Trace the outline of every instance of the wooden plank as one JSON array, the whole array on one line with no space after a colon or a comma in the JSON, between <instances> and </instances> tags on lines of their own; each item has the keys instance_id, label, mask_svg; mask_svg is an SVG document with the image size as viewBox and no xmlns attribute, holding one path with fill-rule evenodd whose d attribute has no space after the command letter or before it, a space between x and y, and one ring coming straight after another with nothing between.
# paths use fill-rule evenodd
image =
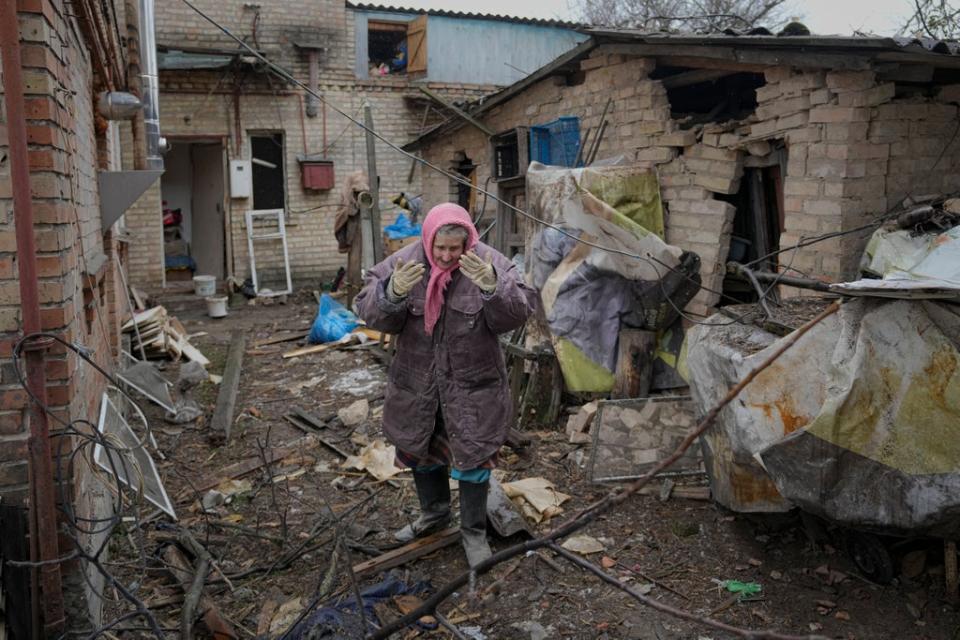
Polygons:
<instances>
[{"instance_id":1,"label":"wooden plank","mask_svg":"<svg viewBox=\"0 0 960 640\"><path fill-rule=\"evenodd\" d=\"M374 341L381 341L383 334L379 331L366 327L358 327L352 331L352 333L365 335L368 338Z\"/></svg>"},{"instance_id":2,"label":"wooden plank","mask_svg":"<svg viewBox=\"0 0 960 640\"><path fill-rule=\"evenodd\" d=\"M215 476L202 478L192 486L177 496L178 502L193 494L197 494L213 488L225 481L238 478L267 465L283 459L300 450L304 444L302 440L290 446L271 449L267 451L263 457L259 456L249 458L230 465L218 471Z\"/></svg>"},{"instance_id":3,"label":"wooden plank","mask_svg":"<svg viewBox=\"0 0 960 640\"><path fill-rule=\"evenodd\" d=\"M353 572L359 577L378 573L416 560L434 551L453 544L460 539L460 527L452 527L427 537L418 539L408 544L361 563L354 565Z\"/></svg>"},{"instance_id":4,"label":"wooden plank","mask_svg":"<svg viewBox=\"0 0 960 640\"><path fill-rule=\"evenodd\" d=\"M407 27L407 48L408 54L407 73L427 72L427 25L428 15L421 15L410 22Z\"/></svg>"},{"instance_id":5,"label":"wooden plank","mask_svg":"<svg viewBox=\"0 0 960 640\"><path fill-rule=\"evenodd\" d=\"M162 306L158 306L147 310L139 312L122 326L122 331L132 331L135 324L142 328L151 323L157 322L161 323L167 314L166 309Z\"/></svg>"},{"instance_id":6,"label":"wooden plank","mask_svg":"<svg viewBox=\"0 0 960 640\"><path fill-rule=\"evenodd\" d=\"M716 80L735 73L735 71L727 69L697 69L690 71L681 73L661 79L662 86L667 89L673 89Z\"/></svg>"},{"instance_id":7,"label":"wooden plank","mask_svg":"<svg viewBox=\"0 0 960 640\"><path fill-rule=\"evenodd\" d=\"M319 431L319 427L315 427L311 421L295 415L288 414L283 417L294 426L300 429L305 433L312 434L315 439L332 451L344 459L349 458L352 454L324 435Z\"/></svg>"},{"instance_id":8,"label":"wooden plank","mask_svg":"<svg viewBox=\"0 0 960 640\"><path fill-rule=\"evenodd\" d=\"M960 578L958 578L958 569L957 546L955 541L951 540L946 540L944 549L945 555L945 594L948 602L955 605L960 599Z\"/></svg>"},{"instance_id":9,"label":"wooden plank","mask_svg":"<svg viewBox=\"0 0 960 640\"><path fill-rule=\"evenodd\" d=\"M646 397L649 393L652 376L652 370L656 341L656 332L636 329L623 328L620 332L618 342L618 350L614 386L611 394L611 398L631 398Z\"/></svg>"},{"instance_id":10,"label":"wooden plank","mask_svg":"<svg viewBox=\"0 0 960 640\"><path fill-rule=\"evenodd\" d=\"M231 342L220 387L215 410L211 422L212 430L216 433L223 433L225 439L228 443L230 438L244 352L245 338L244 334L237 329L232 332Z\"/></svg>"},{"instance_id":11,"label":"wooden plank","mask_svg":"<svg viewBox=\"0 0 960 640\"><path fill-rule=\"evenodd\" d=\"M328 350L357 343L360 340L355 336L351 336L350 340L343 342L339 341L307 346L283 353L282 358L284 359L317 353L321 353Z\"/></svg>"},{"instance_id":12,"label":"wooden plank","mask_svg":"<svg viewBox=\"0 0 960 640\"><path fill-rule=\"evenodd\" d=\"M484 133L487 137L492 137L495 133L488 127L463 110L457 107L426 87L422 86L418 86L419 90L436 102L457 115Z\"/></svg>"},{"instance_id":13,"label":"wooden plank","mask_svg":"<svg viewBox=\"0 0 960 640\"><path fill-rule=\"evenodd\" d=\"M135 304L135 310L144 310L146 307L146 298L134 285L130 285L129 289L132 297Z\"/></svg>"},{"instance_id":14,"label":"wooden plank","mask_svg":"<svg viewBox=\"0 0 960 640\"><path fill-rule=\"evenodd\" d=\"M252 346L256 349L264 346L301 339L307 337L311 330L306 330L304 331L300 331L280 333L266 339L255 341Z\"/></svg>"},{"instance_id":15,"label":"wooden plank","mask_svg":"<svg viewBox=\"0 0 960 640\"><path fill-rule=\"evenodd\" d=\"M333 412L322 418L299 407L293 407L291 410L294 415L317 429L324 429L328 427L330 422L336 418L338 414Z\"/></svg>"}]
</instances>

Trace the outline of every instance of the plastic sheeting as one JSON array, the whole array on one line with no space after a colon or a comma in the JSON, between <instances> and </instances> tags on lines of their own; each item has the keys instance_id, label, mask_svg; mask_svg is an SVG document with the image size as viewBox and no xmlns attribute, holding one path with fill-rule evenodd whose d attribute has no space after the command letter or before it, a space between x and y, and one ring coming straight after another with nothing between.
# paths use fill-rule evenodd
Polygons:
<instances>
[{"instance_id":1,"label":"plastic sheeting","mask_svg":"<svg viewBox=\"0 0 960 640\"><path fill-rule=\"evenodd\" d=\"M681 250L662 241L663 215L657 175L647 167L627 166L567 169L532 163L527 173L527 191L531 212L577 238L615 249L631 255L624 255L593 248L549 227L541 227L527 240L526 265L528 281L539 290L554 345L567 388L572 391L605 392L613 387L617 343L621 318L630 308L633 291L626 281L654 283L680 264Z\"/></svg>"},{"instance_id":2,"label":"plastic sheeting","mask_svg":"<svg viewBox=\"0 0 960 640\"><path fill-rule=\"evenodd\" d=\"M858 299L842 305L840 313L823 321L759 376L721 414L717 424L704 440L714 493L720 503L739 511L778 511L797 506L845 526L891 534L928 534L949 537L960 533L960 354L960 311L954 306L939 303ZM718 325L692 329L687 357L694 399L704 412L732 385L777 347L773 336L759 329Z\"/></svg>"},{"instance_id":3,"label":"plastic sheeting","mask_svg":"<svg viewBox=\"0 0 960 640\"><path fill-rule=\"evenodd\" d=\"M916 299L921 298L960 298L960 225L939 234L925 234L919 235L907 230L894 230L880 229L873 234L865 251L861 268L865 271L882 279L866 279L833 285L832 289L843 294Z\"/></svg>"}]
</instances>

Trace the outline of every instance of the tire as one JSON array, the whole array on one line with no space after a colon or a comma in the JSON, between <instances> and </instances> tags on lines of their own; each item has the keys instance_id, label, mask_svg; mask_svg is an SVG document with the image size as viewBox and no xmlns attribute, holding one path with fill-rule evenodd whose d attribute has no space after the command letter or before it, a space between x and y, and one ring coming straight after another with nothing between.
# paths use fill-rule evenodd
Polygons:
<instances>
[{"instance_id":1,"label":"tire","mask_svg":"<svg viewBox=\"0 0 960 640\"><path fill-rule=\"evenodd\" d=\"M880 584L889 584L895 576L895 572L893 560L884 543L876 536L868 533L852 532L847 534L845 542L846 552L862 575L871 581Z\"/></svg>"}]
</instances>

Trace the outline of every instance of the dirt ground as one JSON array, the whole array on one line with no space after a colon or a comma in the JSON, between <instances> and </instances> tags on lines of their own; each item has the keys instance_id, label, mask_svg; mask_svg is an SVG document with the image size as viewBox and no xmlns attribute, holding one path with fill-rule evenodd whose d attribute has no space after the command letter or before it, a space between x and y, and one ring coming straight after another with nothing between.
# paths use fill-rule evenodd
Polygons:
<instances>
[{"instance_id":1,"label":"dirt ground","mask_svg":"<svg viewBox=\"0 0 960 640\"><path fill-rule=\"evenodd\" d=\"M370 348L331 351L284 360L280 354L299 345L295 341L255 349L252 344L285 331L307 330L316 311L312 295L303 291L286 304L250 306L237 299L224 320L207 319L203 301L189 294L169 294L158 300L195 335L191 340L212 362L209 373L222 374L232 330L242 330L247 342L231 438L223 445L208 427L219 389L205 382L192 392L207 414L197 422L179 426L164 422L161 408L142 401L163 456L157 465L180 520L175 524L161 516L118 532L112 541L110 570L150 605L161 625L176 638L183 592L163 567L162 550L179 527L186 527L217 559L205 591L241 637L349 637L318 632L284 634L310 604L350 598L353 592L346 565L364 561L391 545L390 532L416 517L416 497L408 473L384 484L361 472L341 470L339 455L283 418L296 406L323 418L363 397L369 398L374 416L351 433L333 428L323 437L352 453L359 443L376 437L386 369ZM635 496L582 531L603 543L604 551L586 557L627 583L670 605L741 627L845 639L960 640L960 613L944 601L942 542L925 540L893 541L895 566L905 572L883 587L860 577L844 551L840 536L813 542L797 516L755 517L730 513L706 501ZM626 638L642 640L722 639L733 635L651 610L560 557L546 551L509 560L444 602L438 610L468 638ZM588 480L589 445L569 445L561 423L556 429L528 433L532 444L522 452L504 448L500 460L507 481L542 475L571 497L560 519L602 497L612 487L594 485ZM432 590L467 569L459 543L434 552L394 571L407 585L427 580ZM288 447L285 457L236 479L249 484L220 486L221 493L237 492L224 503L200 507L209 487L240 461L261 459L275 447ZM716 583L725 579L759 583L763 591L741 601ZM394 637L456 637L442 628L409 630ZM399 616L398 601L389 599L376 610L384 617ZM361 589L385 579L383 574L358 578ZM521 539L491 539L495 552ZM179 364L168 363L163 374L174 382ZM143 541L147 571L141 570L137 541ZM116 630L117 637L142 637L145 632ZM116 603L108 615L130 610Z\"/></svg>"}]
</instances>

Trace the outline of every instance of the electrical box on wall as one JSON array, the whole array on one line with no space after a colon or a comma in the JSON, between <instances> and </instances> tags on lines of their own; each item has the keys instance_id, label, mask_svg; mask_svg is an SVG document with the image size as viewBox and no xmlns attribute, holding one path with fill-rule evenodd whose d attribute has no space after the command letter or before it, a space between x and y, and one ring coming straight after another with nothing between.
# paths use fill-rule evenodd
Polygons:
<instances>
[{"instance_id":1,"label":"electrical box on wall","mask_svg":"<svg viewBox=\"0 0 960 640\"><path fill-rule=\"evenodd\" d=\"M315 155L298 155L298 160L301 169L302 183L304 189L321 190L328 190L333 188L335 183L334 174L334 162L321 156Z\"/></svg>"},{"instance_id":2,"label":"electrical box on wall","mask_svg":"<svg viewBox=\"0 0 960 640\"><path fill-rule=\"evenodd\" d=\"M250 198L252 191L252 166L250 160L232 160L230 163L230 194L231 198Z\"/></svg>"}]
</instances>

